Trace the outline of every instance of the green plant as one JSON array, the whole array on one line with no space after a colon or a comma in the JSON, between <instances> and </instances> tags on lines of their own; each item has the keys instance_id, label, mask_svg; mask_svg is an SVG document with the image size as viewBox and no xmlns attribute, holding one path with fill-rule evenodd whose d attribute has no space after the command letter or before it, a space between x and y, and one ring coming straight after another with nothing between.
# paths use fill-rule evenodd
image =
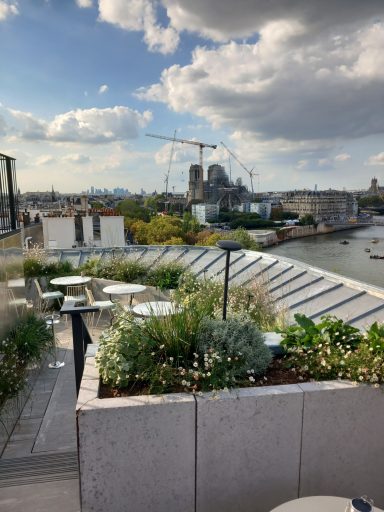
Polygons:
<instances>
[{"instance_id":1,"label":"green plant","mask_svg":"<svg viewBox=\"0 0 384 512\"><path fill-rule=\"evenodd\" d=\"M47 329L44 321L33 314L28 314L27 316L19 320L15 326L11 328L7 335L0 343L0 353L2 357L0 359L0 406L7 399L18 394L25 384L25 370L29 362L38 362L46 351L51 349L53 345L53 339L51 331Z\"/></svg>"},{"instance_id":2,"label":"green plant","mask_svg":"<svg viewBox=\"0 0 384 512\"><path fill-rule=\"evenodd\" d=\"M183 265L176 263L173 262L169 263L156 265L153 269L150 269L145 279L145 283L151 286L154 286L162 290L167 289L173 289L177 288L181 275L186 271Z\"/></svg>"},{"instance_id":3,"label":"green plant","mask_svg":"<svg viewBox=\"0 0 384 512\"><path fill-rule=\"evenodd\" d=\"M208 375L210 385L214 388L221 388L232 385L247 378L251 382L255 382L255 377L263 374L271 361L272 355L269 349L264 343L264 337L252 321L244 317L221 320L206 318L201 322L198 340L199 344L197 352L199 356L196 360L196 371L200 370L200 374L203 379Z\"/></svg>"},{"instance_id":4,"label":"green plant","mask_svg":"<svg viewBox=\"0 0 384 512\"><path fill-rule=\"evenodd\" d=\"M0 407L9 398L17 395L24 385L24 366L19 363L18 353L12 340L6 338L2 340L0 347L0 353L2 357L0 359Z\"/></svg>"},{"instance_id":5,"label":"green plant","mask_svg":"<svg viewBox=\"0 0 384 512\"><path fill-rule=\"evenodd\" d=\"M14 344L18 354L18 359L21 361L35 362L39 360L44 352L53 349L54 345L53 335L51 330L47 328L45 321L33 314L28 314L19 322L10 331L8 337Z\"/></svg>"},{"instance_id":6,"label":"green plant","mask_svg":"<svg viewBox=\"0 0 384 512\"><path fill-rule=\"evenodd\" d=\"M365 339L353 350L350 345L343 345L339 342L333 344L328 340L322 341L318 340L310 348L294 347L289 348L286 363L290 367L294 367L299 374L305 374L316 380L341 379L346 379L358 382L376 383L384 383L384 367L383 354L374 353L369 343Z\"/></svg>"},{"instance_id":7,"label":"green plant","mask_svg":"<svg viewBox=\"0 0 384 512\"><path fill-rule=\"evenodd\" d=\"M229 287L227 316L229 317L241 314L247 314L252 321L261 329L265 331L271 331L285 324L285 310L276 304L265 283L259 280L254 279L248 286L233 286ZM222 281L210 279L200 279L190 272L186 272L181 276L178 289L174 291L173 296L182 304L196 303L205 304L206 310L209 311L209 316L221 317L223 306L223 294L224 290Z\"/></svg>"},{"instance_id":8,"label":"green plant","mask_svg":"<svg viewBox=\"0 0 384 512\"><path fill-rule=\"evenodd\" d=\"M283 337L281 344L287 348L298 347L308 349L321 343L327 342L331 345L349 346L353 349L357 347L362 340L362 336L359 330L347 324L333 316L327 315L321 317L321 321L317 324L303 314L296 314L294 317L297 324L281 330Z\"/></svg>"},{"instance_id":9,"label":"green plant","mask_svg":"<svg viewBox=\"0 0 384 512\"><path fill-rule=\"evenodd\" d=\"M366 333L366 338L369 345L373 352L384 352L384 324L379 324L375 321L370 327Z\"/></svg>"}]
</instances>

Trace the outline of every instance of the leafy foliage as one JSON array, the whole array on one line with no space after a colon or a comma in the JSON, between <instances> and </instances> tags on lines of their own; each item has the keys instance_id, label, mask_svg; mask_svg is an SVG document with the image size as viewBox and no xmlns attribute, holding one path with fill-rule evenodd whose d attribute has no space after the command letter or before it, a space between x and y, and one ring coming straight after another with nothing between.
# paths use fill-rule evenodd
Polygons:
<instances>
[{"instance_id":1,"label":"leafy foliage","mask_svg":"<svg viewBox=\"0 0 384 512\"><path fill-rule=\"evenodd\" d=\"M255 382L255 376L262 375L266 370L272 358L271 352L264 343L264 337L251 320L241 317L228 319L227 321L205 318L200 325L198 354L202 357L204 364L204 370L208 371L211 383L216 390L229 385L233 386L236 383L247 378L251 382Z\"/></svg>"},{"instance_id":2,"label":"leafy foliage","mask_svg":"<svg viewBox=\"0 0 384 512\"><path fill-rule=\"evenodd\" d=\"M310 348L322 342L327 341L332 345L340 344L341 345L347 345L356 348L362 340L362 336L359 330L347 324L333 316L327 315L321 317L320 323L316 324L309 318L302 314L296 314L294 317L298 325L291 326L282 332L283 336L282 344L287 348L294 347Z\"/></svg>"},{"instance_id":3,"label":"leafy foliage","mask_svg":"<svg viewBox=\"0 0 384 512\"><path fill-rule=\"evenodd\" d=\"M46 326L44 321L33 314L30 314L19 320L15 326L9 331L7 336L0 343L0 352L3 356L0 360L0 406L7 399L18 394L25 384L25 370L28 363L33 362L38 362L44 353L52 348L54 343L52 333Z\"/></svg>"},{"instance_id":4,"label":"leafy foliage","mask_svg":"<svg viewBox=\"0 0 384 512\"><path fill-rule=\"evenodd\" d=\"M185 270L184 266L177 263L168 263L166 264L160 264L149 270L145 280L146 284L160 288L161 290L168 289L173 289L177 288L179 281L180 277Z\"/></svg>"},{"instance_id":5,"label":"leafy foliage","mask_svg":"<svg viewBox=\"0 0 384 512\"><path fill-rule=\"evenodd\" d=\"M121 312L116 323L102 335L96 361L103 382L116 387L132 388L144 386L148 392L153 393L181 390L196 392L207 390L215 390L233 386L239 382L246 383L254 382L254 377L265 370L271 359L270 350L263 344L263 336L253 323L243 318L231 320L227 322L207 318L205 308L195 304L181 310L176 314L160 318L153 316L140 324L128 312Z\"/></svg>"},{"instance_id":6,"label":"leafy foliage","mask_svg":"<svg viewBox=\"0 0 384 512\"><path fill-rule=\"evenodd\" d=\"M380 325L375 322L364 335L357 329L332 316L322 317L320 323L316 324L304 315L295 315L298 326L293 326L285 330L282 342L287 349L287 365L295 367L297 372L315 379L347 379L359 382L376 383L384 383L384 325Z\"/></svg>"}]
</instances>

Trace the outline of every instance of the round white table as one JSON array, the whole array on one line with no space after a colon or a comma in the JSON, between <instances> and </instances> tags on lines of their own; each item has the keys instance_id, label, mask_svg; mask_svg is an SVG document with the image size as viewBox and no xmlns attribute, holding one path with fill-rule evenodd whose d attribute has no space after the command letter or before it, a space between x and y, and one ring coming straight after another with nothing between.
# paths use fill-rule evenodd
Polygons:
<instances>
[{"instance_id":1,"label":"round white table","mask_svg":"<svg viewBox=\"0 0 384 512\"><path fill-rule=\"evenodd\" d=\"M137 305L132 308L133 313L140 317L160 316L158 317L165 316L177 313L181 311L181 307L174 304L168 301L154 301L152 302L148 302L142 303Z\"/></svg>"},{"instance_id":2,"label":"round white table","mask_svg":"<svg viewBox=\"0 0 384 512\"><path fill-rule=\"evenodd\" d=\"M312 496L293 500L285 503L271 510L270 512L345 512L346 508L350 501L350 498L327 496ZM382 510L375 506L373 506L374 512L383 512Z\"/></svg>"},{"instance_id":3,"label":"round white table","mask_svg":"<svg viewBox=\"0 0 384 512\"><path fill-rule=\"evenodd\" d=\"M134 294L142 292L146 290L146 286L138 284L122 283L120 284L105 286L107 287L103 288L103 292L109 294L110 299L111 301L111 295L130 295L130 303L131 305Z\"/></svg>"},{"instance_id":4,"label":"round white table","mask_svg":"<svg viewBox=\"0 0 384 512\"><path fill-rule=\"evenodd\" d=\"M90 282L92 278L90 277L84 276L80 276L76 275L78 276L66 276L55 278L50 281L51 284L58 286L69 286L80 285L85 284Z\"/></svg>"}]
</instances>

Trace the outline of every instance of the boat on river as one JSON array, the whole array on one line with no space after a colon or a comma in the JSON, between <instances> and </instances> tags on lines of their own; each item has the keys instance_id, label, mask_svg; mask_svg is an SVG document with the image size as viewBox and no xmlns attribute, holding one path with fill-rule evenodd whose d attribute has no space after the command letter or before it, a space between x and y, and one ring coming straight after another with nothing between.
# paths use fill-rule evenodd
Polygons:
<instances>
[{"instance_id":1,"label":"boat on river","mask_svg":"<svg viewBox=\"0 0 384 512\"><path fill-rule=\"evenodd\" d=\"M375 238L371 240L371 243L378 243L379 241L379 239Z\"/></svg>"},{"instance_id":2,"label":"boat on river","mask_svg":"<svg viewBox=\"0 0 384 512\"><path fill-rule=\"evenodd\" d=\"M349 244L349 241L345 240L338 242L343 245L345 245Z\"/></svg>"},{"instance_id":3,"label":"boat on river","mask_svg":"<svg viewBox=\"0 0 384 512\"><path fill-rule=\"evenodd\" d=\"M376 255L370 255L370 259L384 259L384 256Z\"/></svg>"},{"instance_id":4,"label":"boat on river","mask_svg":"<svg viewBox=\"0 0 384 512\"><path fill-rule=\"evenodd\" d=\"M368 253L372 251L371 250L370 248L365 248L364 251Z\"/></svg>"}]
</instances>

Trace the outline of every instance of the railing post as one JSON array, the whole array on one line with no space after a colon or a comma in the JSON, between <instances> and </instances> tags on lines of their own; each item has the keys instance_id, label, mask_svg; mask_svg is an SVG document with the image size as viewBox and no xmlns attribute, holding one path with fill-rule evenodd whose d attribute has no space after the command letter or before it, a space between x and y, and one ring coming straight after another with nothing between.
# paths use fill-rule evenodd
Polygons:
<instances>
[{"instance_id":1,"label":"railing post","mask_svg":"<svg viewBox=\"0 0 384 512\"><path fill-rule=\"evenodd\" d=\"M6 170L8 190L8 194L9 208L10 216L11 230L17 230L17 220L16 207L14 191L13 175L12 173L11 158L7 157L5 158L6 165Z\"/></svg>"}]
</instances>

